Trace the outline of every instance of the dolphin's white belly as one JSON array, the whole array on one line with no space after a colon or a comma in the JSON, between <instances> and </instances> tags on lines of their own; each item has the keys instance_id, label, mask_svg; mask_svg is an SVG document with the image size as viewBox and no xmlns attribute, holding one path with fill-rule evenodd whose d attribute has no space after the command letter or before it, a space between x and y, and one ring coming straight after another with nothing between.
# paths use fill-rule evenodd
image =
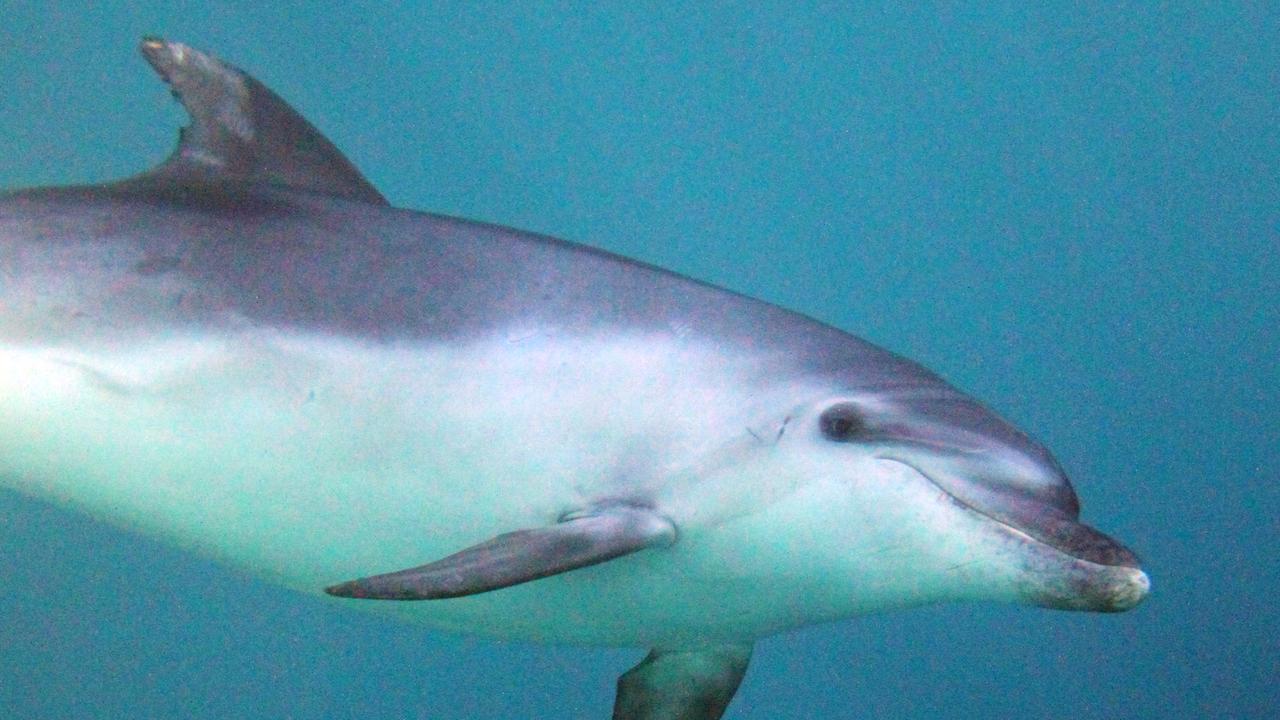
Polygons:
<instances>
[{"instance_id":1,"label":"dolphin's white belly","mask_svg":"<svg viewBox=\"0 0 1280 720\"><path fill-rule=\"evenodd\" d=\"M430 346L361 346L337 339L256 334L170 341L89 352L37 347L0 347L0 480L33 495L61 499L125 526L157 534L300 590L314 592L343 579L419 565L503 532L555 523L562 515L605 498L651 501L682 530L679 544L469 599L375 604L439 626L489 634L599 644L639 644L713 637L753 637L798 624L932 599L939 576L952 598L965 583L990 586L989 578L961 578L909 531L925 513L937 524L963 521L906 470L867 458L868 472L905 474L899 489L851 507L848 492L825 492L821 469L830 458L813 457L814 478L795 465L772 461L789 421L784 398L804 397L794 385L761 383L768 359L731 357L672 335L567 339L536 329L520 329L478 341ZM973 547L956 547L955 558L973 557Z\"/></svg>"}]
</instances>

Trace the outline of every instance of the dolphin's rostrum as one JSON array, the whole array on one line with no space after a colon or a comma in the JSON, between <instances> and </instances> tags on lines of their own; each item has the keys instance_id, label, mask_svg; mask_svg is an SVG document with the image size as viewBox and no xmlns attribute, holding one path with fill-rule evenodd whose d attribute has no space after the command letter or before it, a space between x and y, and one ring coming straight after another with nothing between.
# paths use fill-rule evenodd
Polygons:
<instances>
[{"instance_id":1,"label":"dolphin's rostrum","mask_svg":"<svg viewBox=\"0 0 1280 720\"><path fill-rule=\"evenodd\" d=\"M367 603L437 627L548 641L653 647L647 658L619 680L615 719L720 718L743 677L755 638L806 624L940 601L990 599L1096 611L1126 611L1144 598L1149 583L1132 552L1080 522L1076 493L1047 449L920 366L807 317L598 250L495 226L392 208L335 147L271 91L240 71L188 46L149 38L141 48L193 117L171 159L147 173L107 185L23 190L0 196L0 482L175 541L305 592L408 602Z\"/></svg>"}]
</instances>

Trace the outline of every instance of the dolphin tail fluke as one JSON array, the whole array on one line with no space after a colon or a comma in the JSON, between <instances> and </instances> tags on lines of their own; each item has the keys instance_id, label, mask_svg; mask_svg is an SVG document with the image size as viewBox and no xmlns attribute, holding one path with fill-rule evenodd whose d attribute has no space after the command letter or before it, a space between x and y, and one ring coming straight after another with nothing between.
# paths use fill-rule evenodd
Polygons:
<instances>
[{"instance_id":1,"label":"dolphin tail fluke","mask_svg":"<svg viewBox=\"0 0 1280 720\"><path fill-rule=\"evenodd\" d=\"M753 646L748 643L739 645L725 645L678 651L652 650L644 660L619 678L612 720L716 720L722 716L737 690L747 669Z\"/></svg>"},{"instance_id":2,"label":"dolphin tail fluke","mask_svg":"<svg viewBox=\"0 0 1280 720\"><path fill-rule=\"evenodd\" d=\"M386 200L336 147L280 97L253 78L234 67L186 45L148 37L141 42L140 51L171 88L191 117L192 123L182 131L177 149L166 162L145 174L115 184L121 187L152 188L156 183L185 184L221 179L281 185L386 206Z\"/></svg>"},{"instance_id":3,"label":"dolphin tail fluke","mask_svg":"<svg viewBox=\"0 0 1280 720\"><path fill-rule=\"evenodd\" d=\"M486 592L554 575L603 562L650 547L670 545L676 538L675 526L667 519L649 509L628 506L615 506L572 517L552 526L506 533L432 563L396 572L345 582L325 589L328 594L346 598L392 600L423 600L459 597Z\"/></svg>"}]
</instances>

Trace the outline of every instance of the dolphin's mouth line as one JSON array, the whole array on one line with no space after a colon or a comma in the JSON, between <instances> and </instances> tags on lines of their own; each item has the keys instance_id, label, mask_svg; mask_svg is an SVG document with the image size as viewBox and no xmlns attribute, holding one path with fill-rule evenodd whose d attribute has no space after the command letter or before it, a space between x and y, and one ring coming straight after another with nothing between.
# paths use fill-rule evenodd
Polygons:
<instances>
[{"instance_id":1,"label":"dolphin's mouth line","mask_svg":"<svg viewBox=\"0 0 1280 720\"><path fill-rule=\"evenodd\" d=\"M981 510L956 496L935 480L919 466L900 458L884 455L877 455L876 458L905 466L917 473L950 499L955 504L967 510L1002 526L1015 530L1021 535L1030 537L1025 531L1003 520Z\"/></svg>"},{"instance_id":2,"label":"dolphin's mouth line","mask_svg":"<svg viewBox=\"0 0 1280 720\"><path fill-rule=\"evenodd\" d=\"M1056 543L1034 532L1029 528L1020 526L983 510L955 495L917 465L901 458L885 455L876 455L877 459L893 462L909 468L918 474L943 493L954 503L960 507L992 522L1013 533L1029 542L1040 545L1069 557L1076 561L1102 567L1138 567L1136 558L1109 538L1078 521L1068 520L1074 527L1083 528L1104 538L1125 553L1115 562L1103 562L1070 547L1065 543Z\"/></svg>"}]
</instances>

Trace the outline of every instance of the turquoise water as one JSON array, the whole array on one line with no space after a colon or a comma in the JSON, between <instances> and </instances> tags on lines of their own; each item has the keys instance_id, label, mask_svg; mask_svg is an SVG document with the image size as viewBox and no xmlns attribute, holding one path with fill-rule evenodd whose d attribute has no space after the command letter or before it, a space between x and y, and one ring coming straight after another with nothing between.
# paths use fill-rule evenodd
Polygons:
<instances>
[{"instance_id":1,"label":"turquoise water","mask_svg":"<svg viewBox=\"0 0 1280 720\"><path fill-rule=\"evenodd\" d=\"M735 718L956 717L1112 718L1269 717L1280 703L1280 311L1280 14L1261 3L1136 5L1087 11L1070 4L985 4L981 10L750 3L714 11L647 7L511 9L502 4L403 4L393 9L337 3L215 3L201 9L140 1L88 12L74 4L4 3L0 34L0 187L102 180L139 170L167 154L183 115L133 49L142 34L161 34L208 49L253 72L319 125L395 204L494 221L591 243L806 312L925 362L1049 444L1075 480L1088 519L1142 553L1156 588L1144 606L1121 616L1080 615L1002 606L950 606L854 620L763 641L730 716ZM615 680L641 653L482 642L397 625L283 591L49 506L0 493L0 717L47 718L606 718Z\"/></svg>"}]
</instances>

